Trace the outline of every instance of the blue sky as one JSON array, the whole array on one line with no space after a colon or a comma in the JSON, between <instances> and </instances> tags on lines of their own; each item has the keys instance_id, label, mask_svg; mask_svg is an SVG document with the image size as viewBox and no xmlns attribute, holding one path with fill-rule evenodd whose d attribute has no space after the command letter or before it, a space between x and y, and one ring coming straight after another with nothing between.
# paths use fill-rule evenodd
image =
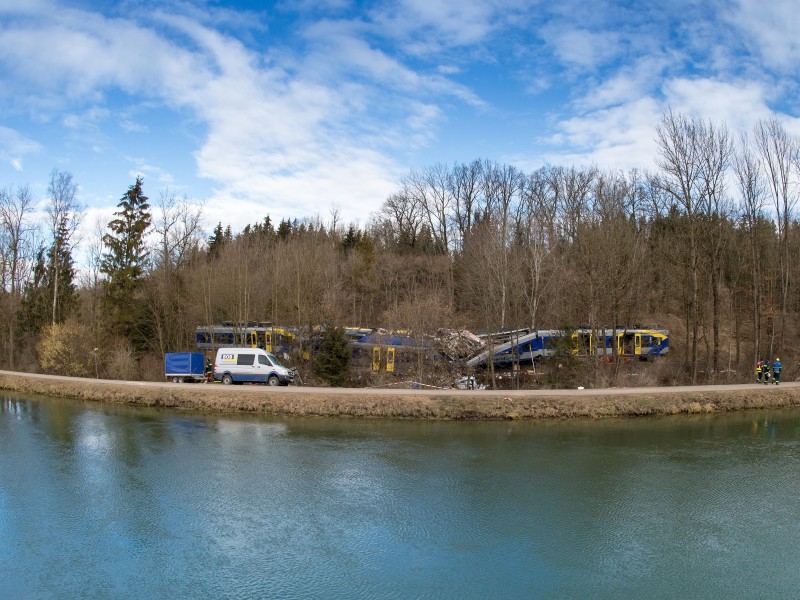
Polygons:
<instances>
[{"instance_id":1,"label":"blue sky","mask_svg":"<svg viewBox=\"0 0 800 600\"><path fill-rule=\"evenodd\" d=\"M531 170L546 164L591 165L614 169L651 168L655 159L654 130L664 108L725 122L733 130L748 130L756 120L776 114L791 132L800 133L798 89L800 10L789 0L689 1L663 2L640 1L418 0L361 3L344 0L280 2L55 2L48 0L0 0L0 188L27 184L43 199L51 169L70 170L79 186L79 199L88 209L84 227L108 221L117 202L138 174L143 176L146 194L155 200L165 188L203 204L207 230L220 221L236 230L269 214L273 219L318 216L327 222L334 206L345 222L365 223L410 169L485 158Z\"/></svg>"}]
</instances>

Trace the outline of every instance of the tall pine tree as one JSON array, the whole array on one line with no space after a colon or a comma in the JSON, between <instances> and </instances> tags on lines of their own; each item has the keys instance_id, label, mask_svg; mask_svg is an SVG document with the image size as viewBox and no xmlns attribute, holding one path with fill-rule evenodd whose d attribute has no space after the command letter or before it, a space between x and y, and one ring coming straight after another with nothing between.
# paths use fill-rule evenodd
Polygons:
<instances>
[{"instance_id":1,"label":"tall pine tree","mask_svg":"<svg viewBox=\"0 0 800 600\"><path fill-rule=\"evenodd\" d=\"M216 257L218 256L221 249L225 242L225 238L221 222L219 222L208 239L207 246L207 252L209 256Z\"/></svg>"},{"instance_id":2,"label":"tall pine tree","mask_svg":"<svg viewBox=\"0 0 800 600\"><path fill-rule=\"evenodd\" d=\"M44 247L40 247L37 251L31 278L26 284L21 306L19 330L26 334L38 335L43 326L50 322L51 314L51 287L49 283L49 276L48 262Z\"/></svg>"},{"instance_id":3,"label":"tall pine tree","mask_svg":"<svg viewBox=\"0 0 800 600\"><path fill-rule=\"evenodd\" d=\"M349 366L352 350L347 340L344 330L339 328L328 328L323 334L318 354L313 365L313 371L315 375L326 381L332 386L339 387L345 386L350 380Z\"/></svg>"},{"instance_id":4,"label":"tall pine tree","mask_svg":"<svg viewBox=\"0 0 800 600\"><path fill-rule=\"evenodd\" d=\"M55 314L55 323L62 323L73 314L78 304L75 276L74 260L69 245L64 242L63 231L60 227L56 238L49 249L40 248L37 252L31 279L26 283L20 318L20 330L37 335L43 326L54 323L53 319Z\"/></svg>"},{"instance_id":5,"label":"tall pine tree","mask_svg":"<svg viewBox=\"0 0 800 600\"><path fill-rule=\"evenodd\" d=\"M135 184L131 186L117 205L119 209L108 225L110 232L103 236L103 242L108 251L102 255L100 271L108 277L105 284L106 304L115 332L130 338L136 346L141 347L145 336L140 327L144 324L141 317L144 313L138 303L137 293L140 282L144 274L148 256L148 252L145 242L145 236L151 223L150 206L142 191L142 177L137 177Z\"/></svg>"},{"instance_id":6,"label":"tall pine tree","mask_svg":"<svg viewBox=\"0 0 800 600\"><path fill-rule=\"evenodd\" d=\"M73 237L79 226L82 216L82 208L76 200L77 185L74 181L71 173L54 169L51 173L50 183L48 187L49 201L47 211L53 237L53 243L48 253L49 263L49 283L51 295L51 324L63 322L67 315L64 311L70 310L75 302L74 270L72 256Z\"/></svg>"}]
</instances>

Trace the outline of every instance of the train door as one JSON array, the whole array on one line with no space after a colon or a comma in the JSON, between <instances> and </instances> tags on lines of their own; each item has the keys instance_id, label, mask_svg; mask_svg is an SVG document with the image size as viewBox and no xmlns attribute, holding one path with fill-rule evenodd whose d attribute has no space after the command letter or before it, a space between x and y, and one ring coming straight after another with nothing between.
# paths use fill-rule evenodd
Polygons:
<instances>
[{"instance_id":1,"label":"train door","mask_svg":"<svg viewBox=\"0 0 800 600\"><path fill-rule=\"evenodd\" d=\"M614 356L613 341L613 337L608 333L604 331L602 335L602 348L601 355L609 359Z\"/></svg>"},{"instance_id":2,"label":"train door","mask_svg":"<svg viewBox=\"0 0 800 600\"><path fill-rule=\"evenodd\" d=\"M624 356L631 356L635 354L636 341L633 333L629 332L622 332L620 335L620 354ZM641 340L639 339L638 343L641 344Z\"/></svg>"},{"instance_id":3,"label":"train door","mask_svg":"<svg viewBox=\"0 0 800 600\"><path fill-rule=\"evenodd\" d=\"M389 347L386 354L386 371L390 373L394 373L395 359L395 348Z\"/></svg>"},{"instance_id":4,"label":"train door","mask_svg":"<svg viewBox=\"0 0 800 600\"><path fill-rule=\"evenodd\" d=\"M268 352L273 352L273 341L272 332L266 331L264 334L264 340L265 344L264 349Z\"/></svg>"},{"instance_id":5,"label":"train door","mask_svg":"<svg viewBox=\"0 0 800 600\"><path fill-rule=\"evenodd\" d=\"M642 337L640 333L636 333L634 336L634 355L640 356L642 352Z\"/></svg>"},{"instance_id":6,"label":"train door","mask_svg":"<svg viewBox=\"0 0 800 600\"><path fill-rule=\"evenodd\" d=\"M379 371L381 362L381 354L380 347L374 346L372 352L372 371Z\"/></svg>"},{"instance_id":7,"label":"train door","mask_svg":"<svg viewBox=\"0 0 800 600\"><path fill-rule=\"evenodd\" d=\"M584 356L595 355L595 350L593 344L594 341L592 333L587 331L584 331L577 333L572 334L573 343L573 354Z\"/></svg>"}]
</instances>

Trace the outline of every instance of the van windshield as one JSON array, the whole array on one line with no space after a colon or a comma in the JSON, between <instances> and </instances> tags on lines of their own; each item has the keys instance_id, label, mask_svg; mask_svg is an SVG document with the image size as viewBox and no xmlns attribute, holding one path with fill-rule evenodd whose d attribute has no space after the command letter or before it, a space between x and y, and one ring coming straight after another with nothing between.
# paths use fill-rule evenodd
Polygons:
<instances>
[{"instance_id":1,"label":"van windshield","mask_svg":"<svg viewBox=\"0 0 800 600\"><path fill-rule=\"evenodd\" d=\"M271 353L267 353L267 355L273 366L283 367L283 366L277 358Z\"/></svg>"}]
</instances>

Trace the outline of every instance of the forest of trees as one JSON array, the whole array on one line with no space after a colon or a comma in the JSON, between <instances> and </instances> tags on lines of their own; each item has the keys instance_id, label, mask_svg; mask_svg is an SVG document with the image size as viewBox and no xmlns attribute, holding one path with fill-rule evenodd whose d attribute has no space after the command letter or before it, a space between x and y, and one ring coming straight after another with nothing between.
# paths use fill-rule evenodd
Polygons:
<instances>
[{"instance_id":1,"label":"forest of trees","mask_svg":"<svg viewBox=\"0 0 800 600\"><path fill-rule=\"evenodd\" d=\"M317 217L273 223L268 215L237 233L220 223L204 234L202 207L165 190L154 201L145 196L141 177L121 197L114 216L91 241L76 237L83 214L71 173L52 171L46 200L35 199L27 186L0 190L0 247L3 283L0 304L2 367L12 369L115 378L161 378L164 352L192 349L195 326L224 321L260 320L308 330L316 325L377 326L431 333L441 328L487 331L524 327L555 328L636 325L670 329L671 349L662 383L750 382L757 357L782 357L789 377L795 374L800 306L800 238L796 208L800 167L800 143L776 118L760 121L749 134L734 136L725 125L667 111L657 126L657 169L650 173L546 165L530 173L488 160L452 165L439 164L409 172L363 227L343 225L335 209L326 221ZM77 270L75 259L79 247L88 263ZM604 367L589 360L586 371Z\"/></svg>"}]
</instances>

